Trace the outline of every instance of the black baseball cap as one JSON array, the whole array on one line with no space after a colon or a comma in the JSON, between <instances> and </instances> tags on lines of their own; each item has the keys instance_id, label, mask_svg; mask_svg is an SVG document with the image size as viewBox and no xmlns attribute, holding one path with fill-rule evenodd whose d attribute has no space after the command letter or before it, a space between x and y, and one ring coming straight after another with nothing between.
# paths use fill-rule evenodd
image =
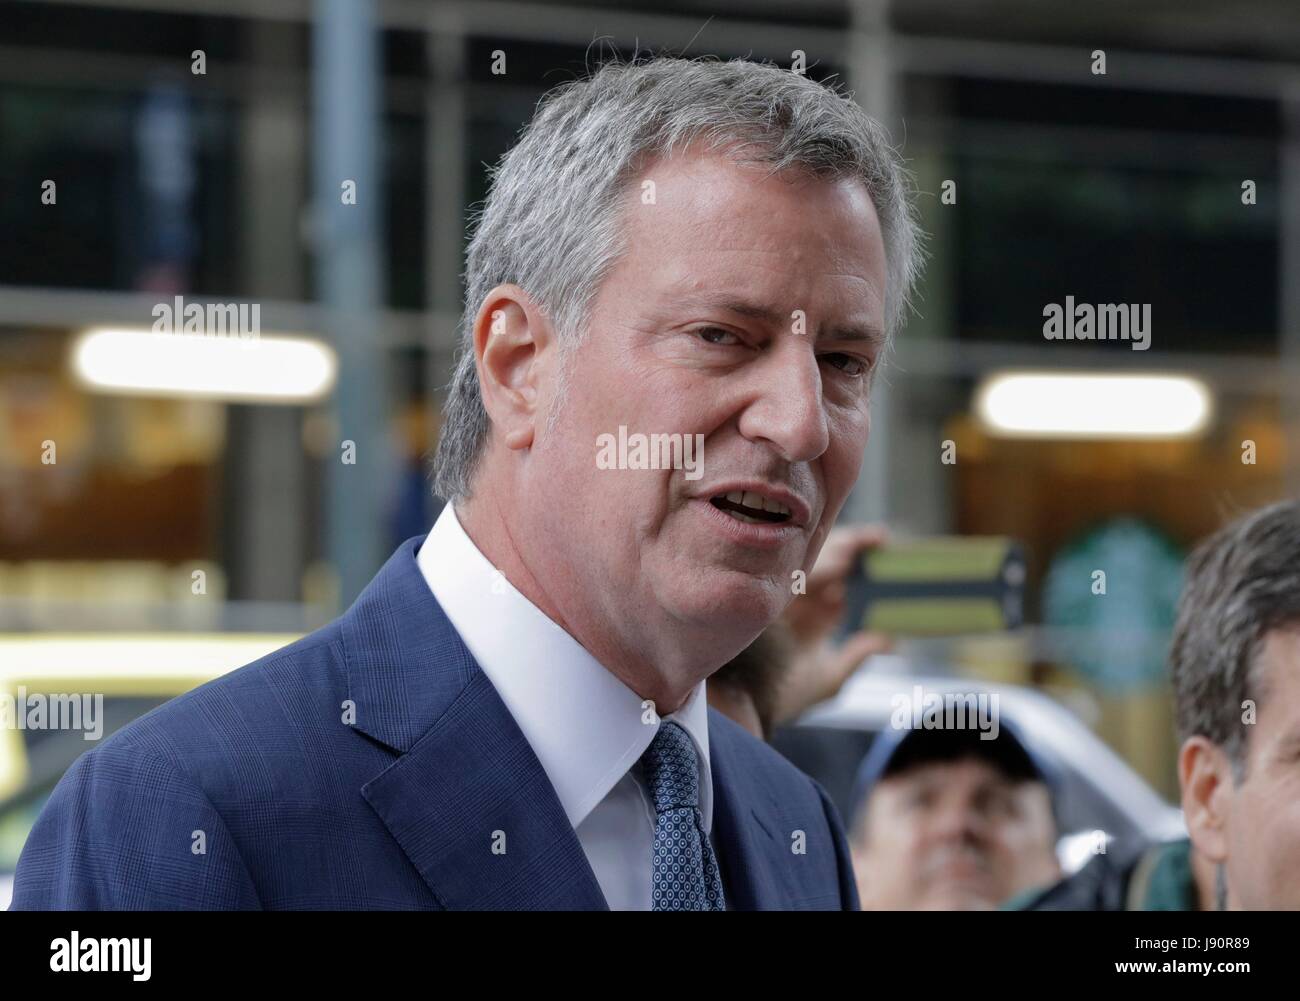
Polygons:
<instances>
[{"instance_id":1,"label":"black baseball cap","mask_svg":"<svg viewBox=\"0 0 1300 1001\"><path fill-rule=\"evenodd\" d=\"M888 727L876 737L859 767L850 800L849 822L853 823L878 781L916 766L936 762L949 762L974 757L988 762L1013 781L1039 781L1047 786L1058 825L1057 800L1062 781L1060 770L1049 756L1024 739L1013 722L1004 718L999 721L997 736L990 738L977 728L959 728Z\"/></svg>"}]
</instances>

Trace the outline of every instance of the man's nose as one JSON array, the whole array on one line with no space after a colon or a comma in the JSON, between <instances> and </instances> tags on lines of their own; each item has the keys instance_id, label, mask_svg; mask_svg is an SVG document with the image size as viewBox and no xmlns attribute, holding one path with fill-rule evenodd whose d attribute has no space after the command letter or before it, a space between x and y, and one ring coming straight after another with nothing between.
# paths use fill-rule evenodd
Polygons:
<instances>
[{"instance_id":1,"label":"man's nose","mask_svg":"<svg viewBox=\"0 0 1300 1001\"><path fill-rule=\"evenodd\" d=\"M753 400L740 417L739 430L747 439L767 442L788 462L810 462L821 456L829 445L829 432L822 391L822 376L816 356L806 345L791 345L792 350L772 353L754 374L758 382Z\"/></svg>"},{"instance_id":2,"label":"man's nose","mask_svg":"<svg viewBox=\"0 0 1300 1001\"><path fill-rule=\"evenodd\" d=\"M987 824L980 811L972 804L958 800L954 800L943 804L935 810L932 819L932 833L939 839L968 842L982 842L986 836Z\"/></svg>"}]
</instances>

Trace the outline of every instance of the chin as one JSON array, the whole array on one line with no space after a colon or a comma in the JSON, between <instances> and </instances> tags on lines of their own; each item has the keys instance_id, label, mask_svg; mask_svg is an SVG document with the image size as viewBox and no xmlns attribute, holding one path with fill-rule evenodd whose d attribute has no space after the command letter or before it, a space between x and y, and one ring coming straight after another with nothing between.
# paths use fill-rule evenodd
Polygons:
<instances>
[{"instance_id":1,"label":"chin","mask_svg":"<svg viewBox=\"0 0 1300 1001\"><path fill-rule=\"evenodd\" d=\"M983 895L974 895L958 894L926 899L917 909L931 911L984 911L996 909L997 904Z\"/></svg>"},{"instance_id":2,"label":"chin","mask_svg":"<svg viewBox=\"0 0 1300 1001\"><path fill-rule=\"evenodd\" d=\"M733 574L727 576L719 587L719 581L701 581L687 590L679 588L670 591L667 604L675 618L696 623L702 627L721 632L745 633L754 638L780 616L786 605L780 594L774 594L771 583L751 577L748 585L735 585Z\"/></svg>"},{"instance_id":3,"label":"chin","mask_svg":"<svg viewBox=\"0 0 1300 1001\"><path fill-rule=\"evenodd\" d=\"M1002 899L994 886L988 885L986 880L966 879L958 878L948 878L928 892L923 893L920 908L932 910L986 910L993 909L999 905Z\"/></svg>"}]
</instances>

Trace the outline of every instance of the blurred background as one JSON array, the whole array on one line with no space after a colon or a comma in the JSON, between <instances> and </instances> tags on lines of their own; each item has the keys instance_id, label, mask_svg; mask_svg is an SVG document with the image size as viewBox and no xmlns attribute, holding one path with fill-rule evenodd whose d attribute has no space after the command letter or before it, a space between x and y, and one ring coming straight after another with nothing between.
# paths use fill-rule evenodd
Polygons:
<instances>
[{"instance_id":1,"label":"blurred background","mask_svg":"<svg viewBox=\"0 0 1300 1001\"><path fill-rule=\"evenodd\" d=\"M890 128L914 172L932 255L913 315L874 402L872 444L844 518L885 522L898 535L1012 536L1027 553L1027 625L1003 634L904 639L878 673L962 679L1049 699L1165 800L1177 794L1165 652L1185 551L1229 516L1300 489L1300 8L1291 0L1091 0L804 0L662 0L620 3L389 0L98 0L0 4L0 682L7 690L105 692L107 728L328 621L349 604L399 541L427 530L439 507L425 475L457 340L467 212L486 195L486 170L509 146L543 92L608 57L648 51L765 59L841 83ZM981 393L1006 375L1177 377L1197 403L1187 412L1140 406L1118 433L1091 428L1088 411L980 410ZM258 380L244 350L166 360L136 352L161 303L256 303L262 342L298 352ZM0 874L11 872L31 821L56 778L87 745L79 734L0 731ZM1079 302L1150 304L1152 346L1045 341L1042 308L1069 295ZM1090 591L1092 569L1109 570L1104 602ZM1069 398L1066 392L1031 383L1029 399Z\"/></svg>"}]
</instances>

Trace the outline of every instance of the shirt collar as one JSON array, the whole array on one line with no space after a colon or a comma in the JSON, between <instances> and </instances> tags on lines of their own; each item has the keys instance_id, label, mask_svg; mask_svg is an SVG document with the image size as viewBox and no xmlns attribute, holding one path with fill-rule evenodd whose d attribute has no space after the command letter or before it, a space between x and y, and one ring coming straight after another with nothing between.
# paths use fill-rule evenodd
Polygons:
<instances>
[{"instance_id":1,"label":"shirt collar","mask_svg":"<svg viewBox=\"0 0 1300 1001\"><path fill-rule=\"evenodd\" d=\"M485 672L543 766L573 827L577 827L639 759L664 721L677 721L693 739L700 767L700 809L707 833L712 822L712 788L707 725L707 698L703 679L692 691L677 712L658 718L644 700L604 667L583 646L525 597L491 564L465 532L450 503L445 506L417 553L417 564L432 593L481 669Z\"/></svg>"}]
</instances>

